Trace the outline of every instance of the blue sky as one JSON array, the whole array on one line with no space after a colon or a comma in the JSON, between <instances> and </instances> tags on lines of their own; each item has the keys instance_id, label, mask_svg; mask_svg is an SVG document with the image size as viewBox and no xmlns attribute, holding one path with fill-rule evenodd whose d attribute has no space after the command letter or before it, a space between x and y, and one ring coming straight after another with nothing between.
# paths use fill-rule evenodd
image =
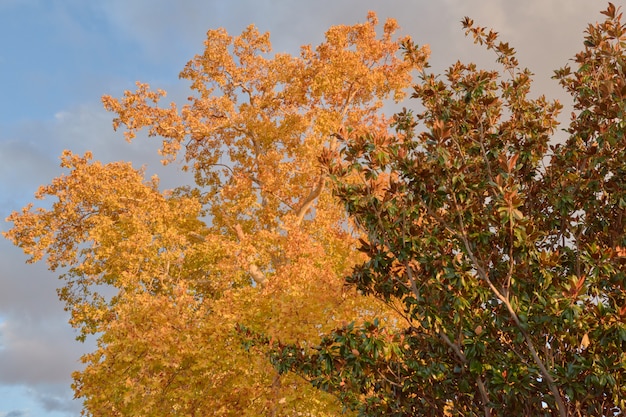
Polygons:
<instances>
[{"instance_id":1,"label":"blue sky","mask_svg":"<svg viewBox=\"0 0 626 417\"><path fill-rule=\"evenodd\" d=\"M112 115L103 111L99 98L104 94L119 96L139 80L167 90L172 101L186 96L185 83L178 80L178 73L193 55L200 52L207 29L223 27L235 35L252 22L263 31L270 31L275 51L297 53L298 45L319 42L329 25L363 22L368 10L376 11L380 18L397 17L404 34L410 34L419 44L430 43L434 69L439 70L459 59L492 66L493 56L482 51L463 36L459 21L468 14L480 25L493 27L519 51L520 61L536 73L535 91L551 97L565 97L551 77L551 71L565 64L582 46L582 33L587 23L599 20L606 2L583 0L320 0L303 2L292 0L98 0L0 0L0 219L30 202L36 189L60 173L58 158L64 148L80 153L90 149L99 160L130 160L137 166L146 165L148 174L158 173L167 188L188 180L173 168L161 168L154 144L139 140L129 145L111 127ZM70 373L80 366L79 357L94 345L76 343L61 304L56 297L57 278L42 265L24 265L25 257L7 241L0 238L0 417L59 417L80 415L81 404L72 400ZM9 225L1 221L0 230L6 230Z\"/></svg>"}]
</instances>

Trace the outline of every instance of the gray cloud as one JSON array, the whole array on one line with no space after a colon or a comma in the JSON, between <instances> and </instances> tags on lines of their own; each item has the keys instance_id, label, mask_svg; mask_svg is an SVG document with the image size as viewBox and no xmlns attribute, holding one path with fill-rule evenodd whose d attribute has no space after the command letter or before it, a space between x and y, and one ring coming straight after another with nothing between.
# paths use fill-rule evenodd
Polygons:
<instances>
[{"instance_id":1,"label":"gray cloud","mask_svg":"<svg viewBox=\"0 0 626 417\"><path fill-rule=\"evenodd\" d=\"M59 283L54 274L46 270L45 264L25 265L26 257L18 248L12 246L8 240L0 238L0 315L7 316L21 317L25 319L35 320L39 317L44 318L65 316L61 304L57 301L56 290Z\"/></svg>"},{"instance_id":2,"label":"gray cloud","mask_svg":"<svg viewBox=\"0 0 626 417\"><path fill-rule=\"evenodd\" d=\"M69 372L82 368L77 358L88 349L93 348L91 344L83 345L74 340L75 334L60 317L53 317L45 320L40 317L17 317L13 315L5 315L0 326L0 368L2 372L0 376L0 384L11 385L50 384L59 384L68 387L71 381Z\"/></svg>"},{"instance_id":3,"label":"gray cloud","mask_svg":"<svg viewBox=\"0 0 626 417\"><path fill-rule=\"evenodd\" d=\"M26 201L32 199L33 193L39 185L53 177L57 171L58 162L53 159L51 155L45 152L33 142L25 140L10 139L0 142L0 178L7 178L11 181L0 181L0 214L4 218L11 211L17 209L14 204L19 201Z\"/></svg>"},{"instance_id":4,"label":"gray cloud","mask_svg":"<svg viewBox=\"0 0 626 417\"><path fill-rule=\"evenodd\" d=\"M56 315L45 319L37 315L42 312L30 309L26 317L2 313L0 319L0 386L5 387L4 391L10 388L22 390L26 399L30 398L29 403L38 406L47 411L61 412L68 416L75 416L80 413L81 403L73 399L70 388L72 371L80 369L82 365L77 360L84 353L94 349L93 340L84 345L74 340L75 335L66 323L65 316ZM32 415L24 410L24 415Z\"/></svg>"},{"instance_id":5,"label":"gray cloud","mask_svg":"<svg viewBox=\"0 0 626 417\"><path fill-rule=\"evenodd\" d=\"M3 414L3 417L24 417L28 416L28 413L26 411L18 410L13 410L5 414Z\"/></svg>"},{"instance_id":6,"label":"gray cloud","mask_svg":"<svg viewBox=\"0 0 626 417\"><path fill-rule=\"evenodd\" d=\"M60 389L54 386L39 386L38 389L31 389L29 392L35 400L45 411L59 413L69 417L79 415L82 407L80 402L72 399L72 394L70 388Z\"/></svg>"}]
</instances>

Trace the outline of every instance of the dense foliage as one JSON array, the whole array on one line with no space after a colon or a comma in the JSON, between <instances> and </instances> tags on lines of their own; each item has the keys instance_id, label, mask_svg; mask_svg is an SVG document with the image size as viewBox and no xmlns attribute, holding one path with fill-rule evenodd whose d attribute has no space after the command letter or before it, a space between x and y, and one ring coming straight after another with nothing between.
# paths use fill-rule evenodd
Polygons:
<instances>
[{"instance_id":1,"label":"dense foliage","mask_svg":"<svg viewBox=\"0 0 626 417\"><path fill-rule=\"evenodd\" d=\"M425 109L417 115L407 109L395 116L395 134L345 135L340 152L326 151L323 159L333 178L337 195L368 237L359 246L369 259L354 269L347 282L395 307L402 319L396 323L373 322L336 328L315 347L271 343L275 349L272 359L279 371L293 371L309 379L314 386L336 394L343 403L367 416L441 415L585 415L606 416L626 410L626 168L626 121L626 30L618 10L610 3L604 22L588 26L583 49L574 59L575 66L556 70L555 77L572 96L575 106L565 142L551 145L561 104L530 96L531 73L518 65L513 48L498 40L498 34L476 26L468 17L462 22L467 32L478 43L495 52L502 71L488 71L457 62L441 76L422 71L412 96ZM413 46L404 44L408 54Z\"/></svg>"},{"instance_id":2,"label":"dense foliage","mask_svg":"<svg viewBox=\"0 0 626 417\"><path fill-rule=\"evenodd\" d=\"M323 148L337 146L334 134L350 127L362 132L386 128L388 124L381 110L383 100L402 98L411 81L411 71L423 63L427 50L420 50L413 60L402 60L396 22L389 20L381 27L372 13L363 24L332 27L319 47L302 46L300 55L272 54L269 37L251 26L234 39L223 30L209 30L203 53L190 61L180 75L190 82L192 94L186 105L159 106L166 92L139 83L136 92L126 92L122 98L103 97L104 107L115 113L114 128L126 127L126 139L133 140L140 129L163 140L161 150L165 164L180 157L195 176L195 182L169 191L160 190L157 178L146 181L142 172L125 163L100 164L90 153L81 157L65 151L61 164L69 172L39 190L37 198L54 198L51 209L28 207L8 218L15 226L5 235L37 261L46 257L50 268L62 272L63 286L58 290L82 339L96 334L98 349L82 358L86 368L74 374L76 396L84 401L85 416L336 415L343 409L335 398L313 388L294 375L278 375L263 354L245 352L234 326L241 322L282 340L317 345L321 335L345 321L364 320L374 315L394 316L384 305L344 287L343 277L359 259L345 212L326 187L327 176L317 160Z\"/></svg>"},{"instance_id":3,"label":"dense foliage","mask_svg":"<svg viewBox=\"0 0 626 417\"><path fill-rule=\"evenodd\" d=\"M626 154L626 29L620 12L610 3L603 22L587 27L583 52L554 75L575 102L565 141L554 143L560 103L530 95L532 72L519 66L514 49L468 18L462 22L467 34L496 55L501 70L486 70L459 61L439 76L427 70L428 47L416 47L409 38L395 39L396 23L390 19L380 29L374 13L362 24L332 27L319 47L303 46L300 55L272 54L269 37L251 26L234 39L223 30L209 30L204 52L189 62L181 74L193 90L187 104L159 105L166 92L143 85L119 98L103 97L105 108L115 113L114 129L123 128L128 141L143 129L160 140L164 164L180 158L196 180L173 190L161 190L157 178L146 180L142 172L123 162L104 164L66 150L61 160L68 173L40 188L36 198L54 198L50 208L27 207L9 217L14 227L5 235L37 261L45 258L51 269L62 272L59 293L81 338L97 337L97 350L82 357L86 367L74 374L76 396L84 401L84 416L241 415L337 415L343 412L369 416L613 415L626 409ZM401 100L412 82L416 111L405 109L388 120L381 111L384 99Z\"/></svg>"}]
</instances>

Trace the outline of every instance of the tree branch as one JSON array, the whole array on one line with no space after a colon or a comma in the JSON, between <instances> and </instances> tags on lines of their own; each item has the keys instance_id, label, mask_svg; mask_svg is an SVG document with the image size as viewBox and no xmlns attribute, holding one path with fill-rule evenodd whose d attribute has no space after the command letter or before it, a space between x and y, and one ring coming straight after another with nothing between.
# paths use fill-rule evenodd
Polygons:
<instances>
[{"instance_id":1,"label":"tree branch","mask_svg":"<svg viewBox=\"0 0 626 417\"><path fill-rule=\"evenodd\" d=\"M463 243L466 252L480 277L489 287L496 296L505 306L516 326L522 334L525 340L532 357L535 363L539 368L542 376L546 381L555 400L559 413L560 417L567 417L568 413L558 388L554 379L539 356L530 335L525 329L510 302L508 296L504 296L495 286L489 277L486 271L475 255L468 240L462 216L457 210L459 221L460 233L443 222L444 226L451 232L459 237Z\"/></svg>"},{"instance_id":2,"label":"tree branch","mask_svg":"<svg viewBox=\"0 0 626 417\"><path fill-rule=\"evenodd\" d=\"M313 203L321 194L323 190L325 183L325 176L321 173L316 184L313 189L310 193L304 200L296 212L296 224L300 224Z\"/></svg>"}]
</instances>

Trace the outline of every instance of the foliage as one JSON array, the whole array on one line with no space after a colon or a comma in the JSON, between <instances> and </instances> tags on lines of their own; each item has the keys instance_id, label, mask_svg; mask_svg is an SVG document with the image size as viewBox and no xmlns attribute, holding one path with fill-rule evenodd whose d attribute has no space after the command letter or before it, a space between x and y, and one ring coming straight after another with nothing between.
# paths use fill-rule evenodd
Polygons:
<instances>
[{"instance_id":1,"label":"foliage","mask_svg":"<svg viewBox=\"0 0 626 417\"><path fill-rule=\"evenodd\" d=\"M312 389L306 382L291 375L279 375L265 359L264 350L246 352L234 327L238 322L282 340L312 345L319 343L320 335L343 322L378 315L389 321L394 315L385 306L344 287L343 277L360 258L355 252L355 236L341 206L326 188L327 174L317 161L323 147L336 148L338 139L333 133L387 130L388 122L380 111L384 99L400 100L411 81L411 72L424 63L428 49L416 49L408 59L399 58L399 45L409 39L395 40L396 22L388 20L377 35L378 21L372 12L364 24L332 27L319 47L302 46L300 56L271 53L270 37L251 26L234 39L223 30L208 31L204 53L190 61L180 75L191 83L192 95L186 105L159 106L166 92L139 83L136 92L126 92L122 98L103 97L104 107L115 113L114 128L126 127L125 136L131 141L141 129L161 138L164 164L181 157L195 176L195 186L188 184L171 191L160 191L157 179L145 181L143 174L127 163L100 164L89 154L81 157L65 151L61 165L69 171L38 191L37 198L55 198L51 209L28 207L8 218L15 225L6 235L36 261L46 258L51 269L63 272L60 295L82 340L94 334L98 341L97 350L84 356L85 369L74 374L76 396L84 401L84 416L143 415L338 415L342 407L333 397Z\"/></svg>"},{"instance_id":2,"label":"foliage","mask_svg":"<svg viewBox=\"0 0 626 417\"><path fill-rule=\"evenodd\" d=\"M332 175L338 196L352 218L367 235L359 247L368 257L347 279L361 292L377 297L398 310L401 322L351 324L334 329L315 347L266 340L250 331L247 337L273 346L272 361L281 372L293 371L309 379L314 386L336 394L342 402L365 416L442 415L586 415L607 416L626 411L626 240L624 212L626 205L626 121L626 27L613 4L608 4L604 21L587 27L583 51L575 56L575 68L563 67L554 76L573 97L575 107L564 143L551 144L561 104L530 96L531 73L518 65L513 47L499 41L497 33L476 26L468 17L463 22L467 35L496 54L503 71L486 71L457 61L440 77L422 70L412 96L425 108L419 115L406 109L395 116L393 136L378 132L346 136L339 151L328 150L322 159ZM407 54L412 52L412 44L404 43Z\"/></svg>"}]
</instances>

